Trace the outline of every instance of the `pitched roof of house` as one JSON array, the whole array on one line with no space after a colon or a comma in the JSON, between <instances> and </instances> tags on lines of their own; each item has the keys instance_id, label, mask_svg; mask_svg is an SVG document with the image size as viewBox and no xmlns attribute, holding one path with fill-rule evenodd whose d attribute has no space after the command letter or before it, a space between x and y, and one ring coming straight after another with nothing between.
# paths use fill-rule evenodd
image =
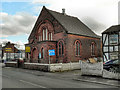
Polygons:
<instances>
[{"instance_id":1,"label":"pitched roof of house","mask_svg":"<svg viewBox=\"0 0 120 90\"><path fill-rule=\"evenodd\" d=\"M102 33L102 34L106 33L117 32L115 31L120 31L120 25L116 25L112 26L103 32Z\"/></svg>"},{"instance_id":2,"label":"pitched roof of house","mask_svg":"<svg viewBox=\"0 0 120 90\"><path fill-rule=\"evenodd\" d=\"M54 18L57 19L58 22L64 27L67 32L73 34L77 34L85 36L93 37L97 38L101 38L99 36L95 34L92 30L79 20L77 17L69 16L65 14L65 15L62 13L61 13L47 9L49 13L51 13Z\"/></svg>"}]
</instances>

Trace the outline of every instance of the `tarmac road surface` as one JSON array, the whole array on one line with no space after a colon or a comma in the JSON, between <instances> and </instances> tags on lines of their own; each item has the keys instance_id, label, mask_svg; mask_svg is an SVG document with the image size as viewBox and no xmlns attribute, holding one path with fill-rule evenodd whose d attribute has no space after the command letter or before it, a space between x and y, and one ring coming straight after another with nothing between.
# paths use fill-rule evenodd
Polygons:
<instances>
[{"instance_id":1,"label":"tarmac road surface","mask_svg":"<svg viewBox=\"0 0 120 90\"><path fill-rule=\"evenodd\" d=\"M55 88L119 88L115 86L114 86L99 84L95 83L85 82L73 80L74 76L72 76L73 72L65 74L66 73L61 73L61 75L57 73L53 73L45 72L30 70L25 69L21 69L8 67L4 67L3 69L2 67L2 88L47 88L45 89L52 88L50 89ZM68 74L68 78L67 75L67 74ZM71 74L71 77L70 75Z\"/></svg>"}]
</instances>

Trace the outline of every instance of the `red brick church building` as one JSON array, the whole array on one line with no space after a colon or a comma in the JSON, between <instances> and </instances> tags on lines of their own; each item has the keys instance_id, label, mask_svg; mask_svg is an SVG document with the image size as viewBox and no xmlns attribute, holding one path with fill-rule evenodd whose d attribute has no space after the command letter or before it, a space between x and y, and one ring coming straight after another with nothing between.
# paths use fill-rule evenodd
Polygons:
<instances>
[{"instance_id":1,"label":"red brick church building","mask_svg":"<svg viewBox=\"0 0 120 90\"><path fill-rule=\"evenodd\" d=\"M38 18L30 35L28 39L29 41L29 43L24 46L28 47L26 46L30 47L30 52L28 53L26 53L26 60L28 60L30 62L49 63L49 55L48 50L54 49L55 51L55 56L51 56L51 63L59 63L75 62L81 60L85 60L92 57L101 57L101 42L100 37L95 34L92 30L83 23L76 17L70 16L65 13L65 9L63 9L62 13L61 13L47 9L44 5ZM39 54L41 54L40 58L39 55Z\"/></svg>"}]
</instances>

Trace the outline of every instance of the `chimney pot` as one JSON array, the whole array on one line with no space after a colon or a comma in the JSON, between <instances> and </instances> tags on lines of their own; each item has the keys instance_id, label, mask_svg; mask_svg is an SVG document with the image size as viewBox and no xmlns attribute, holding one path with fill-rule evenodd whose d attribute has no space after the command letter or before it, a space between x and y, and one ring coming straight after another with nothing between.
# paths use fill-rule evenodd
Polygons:
<instances>
[{"instance_id":1,"label":"chimney pot","mask_svg":"<svg viewBox=\"0 0 120 90\"><path fill-rule=\"evenodd\" d=\"M62 12L62 14L65 15L65 9L63 7Z\"/></svg>"}]
</instances>

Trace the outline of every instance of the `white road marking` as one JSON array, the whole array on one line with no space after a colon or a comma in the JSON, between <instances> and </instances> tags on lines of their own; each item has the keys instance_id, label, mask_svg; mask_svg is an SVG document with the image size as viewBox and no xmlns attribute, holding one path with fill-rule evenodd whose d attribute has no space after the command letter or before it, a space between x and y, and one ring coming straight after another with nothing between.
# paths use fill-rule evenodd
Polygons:
<instances>
[{"instance_id":1,"label":"white road marking","mask_svg":"<svg viewBox=\"0 0 120 90\"><path fill-rule=\"evenodd\" d=\"M5 75L0 75L4 77L11 78L9 76Z\"/></svg>"},{"instance_id":2,"label":"white road marking","mask_svg":"<svg viewBox=\"0 0 120 90\"><path fill-rule=\"evenodd\" d=\"M30 84L34 86L36 86L42 88L48 88L37 84L36 84L23 80L19 80L19 81ZM5 75L0 75L7 78L11 78L9 76Z\"/></svg>"},{"instance_id":3,"label":"white road marking","mask_svg":"<svg viewBox=\"0 0 120 90\"><path fill-rule=\"evenodd\" d=\"M3 68L8 68L8 69L13 67L5 67Z\"/></svg>"},{"instance_id":4,"label":"white road marking","mask_svg":"<svg viewBox=\"0 0 120 90\"><path fill-rule=\"evenodd\" d=\"M19 80L19 81L30 84L34 86L36 86L42 88L46 88L46 87L36 84L26 81L22 80Z\"/></svg>"}]
</instances>

